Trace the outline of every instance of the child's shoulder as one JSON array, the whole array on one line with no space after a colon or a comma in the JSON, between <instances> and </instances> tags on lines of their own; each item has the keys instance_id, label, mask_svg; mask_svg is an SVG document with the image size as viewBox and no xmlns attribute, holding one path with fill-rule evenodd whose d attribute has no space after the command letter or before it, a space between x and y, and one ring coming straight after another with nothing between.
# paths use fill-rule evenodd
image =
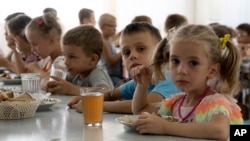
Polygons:
<instances>
[{"instance_id":1,"label":"child's shoulder","mask_svg":"<svg viewBox=\"0 0 250 141\"><path fill-rule=\"evenodd\" d=\"M172 105L178 100L186 94L183 93L179 93L175 94L172 94L170 98L166 98L164 101L164 105L167 106L171 106Z\"/></svg>"},{"instance_id":2,"label":"child's shoulder","mask_svg":"<svg viewBox=\"0 0 250 141\"><path fill-rule=\"evenodd\" d=\"M215 103L225 102L229 104L233 104L237 103L237 100L230 95L223 94L217 93L216 93L212 95L208 95L205 97L204 98L202 101L202 103L206 103L217 102Z\"/></svg>"},{"instance_id":3,"label":"child's shoulder","mask_svg":"<svg viewBox=\"0 0 250 141\"><path fill-rule=\"evenodd\" d=\"M240 111L241 111L240 107L237 104L237 100L230 95L216 93L216 94L205 96L199 105L196 110L196 121L200 121L198 122L205 121L210 121L213 115L215 115L219 113L222 113L230 119L230 123L233 124L237 123L241 124L242 122L242 116Z\"/></svg>"}]
</instances>

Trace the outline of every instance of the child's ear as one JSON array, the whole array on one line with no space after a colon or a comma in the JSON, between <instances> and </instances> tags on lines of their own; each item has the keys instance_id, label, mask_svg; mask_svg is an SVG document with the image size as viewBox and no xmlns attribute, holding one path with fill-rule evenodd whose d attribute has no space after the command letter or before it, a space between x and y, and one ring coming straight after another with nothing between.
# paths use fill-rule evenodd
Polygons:
<instances>
[{"instance_id":1,"label":"child's ear","mask_svg":"<svg viewBox=\"0 0 250 141\"><path fill-rule=\"evenodd\" d=\"M93 54L91 55L90 64L92 64L96 65L99 60L99 56L97 54Z\"/></svg>"},{"instance_id":2,"label":"child's ear","mask_svg":"<svg viewBox=\"0 0 250 141\"><path fill-rule=\"evenodd\" d=\"M219 74L220 70L220 65L221 64L217 63L213 65L212 65L210 69L210 71L208 75L208 78L211 79L215 77Z\"/></svg>"}]
</instances>

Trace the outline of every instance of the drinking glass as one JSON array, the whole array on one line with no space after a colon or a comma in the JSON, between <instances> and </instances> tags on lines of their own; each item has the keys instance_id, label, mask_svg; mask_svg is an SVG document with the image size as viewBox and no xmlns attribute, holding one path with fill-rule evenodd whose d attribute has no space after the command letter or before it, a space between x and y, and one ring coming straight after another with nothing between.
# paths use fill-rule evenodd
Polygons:
<instances>
[{"instance_id":1,"label":"drinking glass","mask_svg":"<svg viewBox=\"0 0 250 141\"><path fill-rule=\"evenodd\" d=\"M102 125L103 115L103 107L104 93L103 88L97 87L86 87L80 89L80 95L82 96L83 116L83 120L85 125L88 126L100 126Z\"/></svg>"}]
</instances>

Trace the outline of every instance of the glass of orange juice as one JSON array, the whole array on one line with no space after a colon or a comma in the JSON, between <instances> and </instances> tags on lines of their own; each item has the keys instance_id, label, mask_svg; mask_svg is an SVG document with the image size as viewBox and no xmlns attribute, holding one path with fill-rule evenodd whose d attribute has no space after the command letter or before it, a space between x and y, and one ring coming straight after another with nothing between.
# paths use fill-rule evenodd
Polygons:
<instances>
[{"instance_id":1,"label":"glass of orange juice","mask_svg":"<svg viewBox=\"0 0 250 141\"><path fill-rule=\"evenodd\" d=\"M103 115L103 111L104 89L99 87L86 87L80 89L80 94L82 97L83 120L85 125L88 126L100 126L102 125Z\"/></svg>"}]
</instances>

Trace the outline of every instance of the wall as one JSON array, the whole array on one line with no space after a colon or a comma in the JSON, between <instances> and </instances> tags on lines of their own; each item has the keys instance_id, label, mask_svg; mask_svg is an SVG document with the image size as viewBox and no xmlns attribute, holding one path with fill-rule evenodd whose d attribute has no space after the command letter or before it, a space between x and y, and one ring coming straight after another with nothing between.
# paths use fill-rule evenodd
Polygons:
<instances>
[{"instance_id":1,"label":"wall","mask_svg":"<svg viewBox=\"0 0 250 141\"><path fill-rule=\"evenodd\" d=\"M164 34L164 22L167 15L173 13L177 13L182 14L187 17L190 23L203 24L207 24L213 22L219 22L223 24L226 24L234 28L236 26L240 23L245 22L250 23L250 8L249 10L250 0L76 0L72 1L66 0L9 0L0 5L0 45L4 50L6 54L10 50L6 47L6 43L3 36L4 30L4 20L7 15L12 13L21 11L32 17L40 16L42 12L45 7L51 7L55 8L58 12L58 16L60 20L65 31L79 24L78 17L78 11L82 8L86 7L94 10L95 12L96 20L98 20L99 16L104 13L110 13L116 16L118 24L117 30L119 31L124 28L126 24L130 23L133 17L137 15L147 15L151 17L154 25L160 29L163 36Z\"/></svg>"}]
</instances>

